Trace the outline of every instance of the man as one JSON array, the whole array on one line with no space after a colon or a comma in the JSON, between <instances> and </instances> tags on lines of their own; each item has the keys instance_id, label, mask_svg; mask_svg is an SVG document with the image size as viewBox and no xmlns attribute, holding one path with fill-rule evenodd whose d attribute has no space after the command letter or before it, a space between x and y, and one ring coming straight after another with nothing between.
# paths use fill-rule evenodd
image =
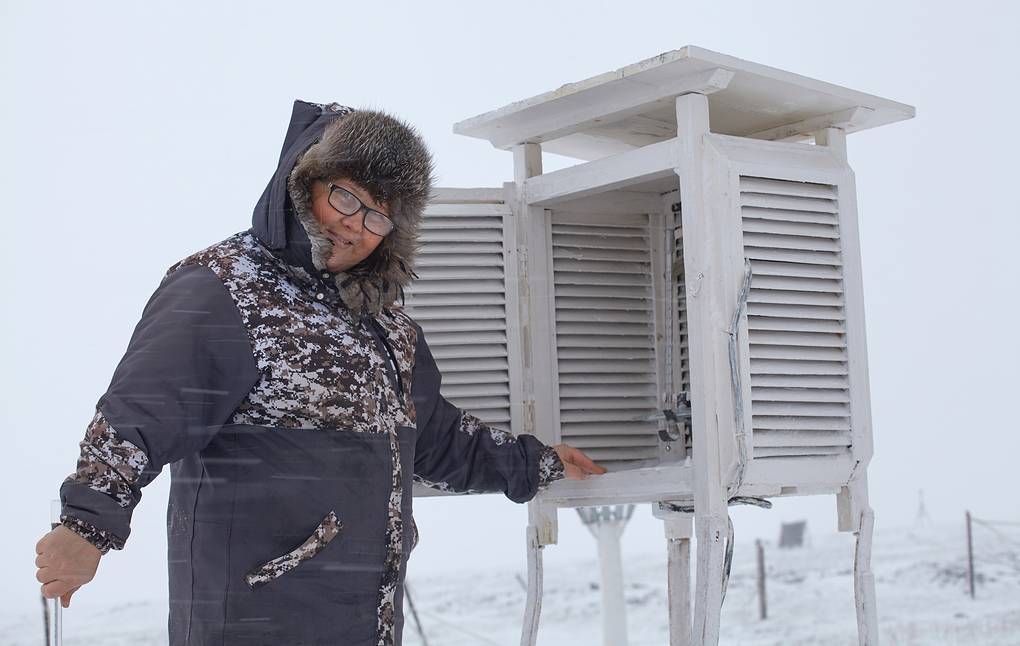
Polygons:
<instances>
[{"instance_id":1,"label":"man","mask_svg":"<svg viewBox=\"0 0 1020 646\"><path fill-rule=\"evenodd\" d=\"M501 491L514 502L524 503L554 479L606 472L568 444L549 448L532 435L512 436L453 406L440 395L441 378L420 326L395 304L412 278L418 230L433 182L432 158L420 136L409 125L381 112L296 101L277 170L256 206L252 227L173 265L148 303L81 444L77 470L61 485L62 525L39 540L36 561L43 594L67 606L74 591L94 576L101 554L124 547L141 490L169 463L171 480L168 521L171 644L401 644L402 594L407 558L418 540L412 514L412 481L455 493Z\"/></svg>"}]
</instances>

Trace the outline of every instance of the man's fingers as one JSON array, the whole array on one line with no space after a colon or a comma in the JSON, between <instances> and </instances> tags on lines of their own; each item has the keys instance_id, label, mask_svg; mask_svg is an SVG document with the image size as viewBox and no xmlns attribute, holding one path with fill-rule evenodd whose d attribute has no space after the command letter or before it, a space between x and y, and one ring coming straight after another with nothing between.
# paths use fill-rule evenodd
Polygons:
<instances>
[{"instance_id":1,"label":"man's fingers","mask_svg":"<svg viewBox=\"0 0 1020 646\"><path fill-rule=\"evenodd\" d=\"M46 560L47 560L43 554L38 554L35 560L35 564L37 568L41 568L46 566Z\"/></svg>"},{"instance_id":2,"label":"man's fingers","mask_svg":"<svg viewBox=\"0 0 1020 646\"><path fill-rule=\"evenodd\" d=\"M580 468L589 473L596 474L606 473L606 467L602 467L596 464L580 450L574 447L568 446L568 450L571 461Z\"/></svg>"},{"instance_id":3,"label":"man's fingers","mask_svg":"<svg viewBox=\"0 0 1020 646\"><path fill-rule=\"evenodd\" d=\"M54 569L49 567L44 567L37 570L36 578L40 583L45 584L58 580L58 578Z\"/></svg>"},{"instance_id":4,"label":"man's fingers","mask_svg":"<svg viewBox=\"0 0 1020 646\"><path fill-rule=\"evenodd\" d=\"M574 479L584 479L589 475L584 471L570 462L564 462L565 475L569 478Z\"/></svg>"},{"instance_id":5,"label":"man's fingers","mask_svg":"<svg viewBox=\"0 0 1020 646\"><path fill-rule=\"evenodd\" d=\"M578 450L579 459L583 467L587 469L590 473L597 474L606 473L606 468L598 465L582 452Z\"/></svg>"},{"instance_id":6,"label":"man's fingers","mask_svg":"<svg viewBox=\"0 0 1020 646\"><path fill-rule=\"evenodd\" d=\"M45 597L50 599L58 597L68 592L73 586L68 582L60 580L54 580L56 581L48 582L41 586L42 595Z\"/></svg>"},{"instance_id":7,"label":"man's fingers","mask_svg":"<svg viewBox=\"0 0 1020 646\"><path fill-rule=\"evenodd\" d=\"M558 452L559 456L564 468L564 476L570 479L583 479L586 475L581 469L574 464L574 457L570 451L570 447L564 444L562 452Z\"/></svg>"},{"instance_id":8,"label":"man's fingers","mask_svg":"<svg viewBox=\"0 0 1020 646\"><path fill-rule=\"evenodd\" d=\"M61 603L63 608L68 608L70 604L71 596L82 586L77 586L72 589L65 594L61 596Z\"/></svg>"},{"instance_id":9,"label":"man's fingers","mask_svg":"<svg viewBox=\"0 0 1020 646\"><path fill-rule=\"evenodd\" d=\"M605 467L598 465L580 450L565 443L557 444L555 448L564 466L564 472L566 477L574 479L586 479L590 475L594 474L598 475L606 473L608 471Z\"/></svg>"}]
</instances>

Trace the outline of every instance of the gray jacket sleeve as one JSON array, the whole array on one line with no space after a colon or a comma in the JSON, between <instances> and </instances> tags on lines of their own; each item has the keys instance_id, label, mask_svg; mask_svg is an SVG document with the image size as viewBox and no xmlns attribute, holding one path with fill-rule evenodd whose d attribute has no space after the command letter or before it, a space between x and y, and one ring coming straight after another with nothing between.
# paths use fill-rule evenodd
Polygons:
<instances>
[{"instance_id":1,"label":"gray jacket sleeve","mask_svg":"<svg viewBox=\"0 0 1020 646\"><path fill-rule=\"evenodd\" d=\"M223 283L208 267L191 264L168 273L147 304L106 392L99 400L95 414L81 443L77 469L61 485L62 523L104 551L121 548L129 536L132 511L141 498L141 489L160 473L163 466L204 448L241 402L260 377L241 316Z\"/></svg>"},{"instance_id":2,"label":"gray jacket sleeve","mask_svg":"<svg viewBox=\"0 0 1020 646\"><path fill-rule=\"evenodd\" d=\"M412 396L416 408L417 435L414 471L414 481L444 491L459 493L503 492L511 501L522 503L531 500L541 488L564 475L563 465L555 451L530 434L513 435L507 431L489 426L473 415L458 408L440 394L442 377L419 325L413 373Z\"/></svg>"}]
</instances>

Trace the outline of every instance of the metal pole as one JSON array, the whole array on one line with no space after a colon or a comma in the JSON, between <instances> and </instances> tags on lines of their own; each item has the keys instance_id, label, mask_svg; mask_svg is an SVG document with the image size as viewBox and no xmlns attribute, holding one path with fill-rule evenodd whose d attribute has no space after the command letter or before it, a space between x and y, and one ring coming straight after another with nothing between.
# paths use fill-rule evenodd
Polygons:
<instances>
[{"instance_id":1,"label":"metal pole","mask_svg":"<svg viewBox=\"0 0 1020 646\"><path fill-rule=\"evenodd\" d=\"M407 582L404 583L404 594L406 598L416 625L418 633L421 639L423 646L428 646L427 640L419 617L417 613L411 597L409 588Z\"/></svg>"},{"instance_id":2,"label":"metal pole","mask_svg":"<svg viewBox=\"0 0 1020 646\"><path fill-rule=\"evenodd\" d=\"M596 539L598 548L601 576L600 590L602 603L603 645L608 646L627 646L626 610L623 581L623 570L620 543L621 535L635 508L634 504L577 508L578 513L586 527Z\"/></svg>"},{"instance_id":3,"label":"metal pole","mask_svg":"<svg viewBox=\"0 0 1020 646\"><path fill-rule=\"evenodd\" d=\"M767 617L765 577L764 555L763 546L761 540L757 538L756 542L757 562L757 586L759 601L760 619L764 621Z\"/></svg>"},{"instance_id":4,"label":"metal pole","mask_svg":"<svg viewBox=\"0 0 1020 646\"><path fill-rule=\"evenodd\" d=\"M40 596L42 601L44 622L44 628L45 646L50 646L50 622L49 603L45 596Z\"/></svg>"},{"instance_id":5,"label":"metal pole","mask_svg":"<svg viewBox=\"0 0 1020 646\"><path fill-rule=\"evenodd\" d=\"M53 646L61 646L62 642L62 610L60 596L52 599L53 605L53 609L51 613L52 619L52 631L47 623L47 632L52 640ZM50 507L50 514L51 530L55 529L61 525L60 517L62 509L62 505L60 500L51 500Z\"/></svg>"},{"instance_id":6,"label":"metal pole","mask_svg":"<svg viewBox=\"0 0 1020 646\"><path fill-rule=\"evenodd\" d=\"M596 524L599 557L601 573L601 592L603 616L603 636L605 646L626 646L627 642L626 610L624 591L620 538L624 525L618 522L604 522Z\"/></svg>"},{"instance_id":7,"label":"metal pole","mask_svg":"<svg viewBox=\"0 0 1020 646\"><path fill-rule=\"evenodd\" d=\"M966 524L967 542L968 564L968 572L969 588L971 599L975 598L974 568L973 561L972 535L971 516L970 511L966 511Z\"/></svg>"}]
</instances>

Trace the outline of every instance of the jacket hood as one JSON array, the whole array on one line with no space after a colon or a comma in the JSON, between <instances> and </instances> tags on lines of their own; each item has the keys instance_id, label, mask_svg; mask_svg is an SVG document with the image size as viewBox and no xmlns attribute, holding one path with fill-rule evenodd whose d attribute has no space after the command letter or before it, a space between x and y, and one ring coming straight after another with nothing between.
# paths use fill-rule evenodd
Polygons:
<instances>
[{"instance_id":1,"label":"jacket hood","mask_svg":"<svg viewBox=\"0 0 1020 646\"><path fill-rule=\"evenodd\" d=\"M411 126L381 111L355 109L335 103L321 104L296 100L277 168L253 211L252 231L265 246L286 263L303 268L313 276L328 271L345 305L358 317L373 316L398 300L404 301L404 289L417 276L414 271L421 220L434 183L432 158L423 140ZM311 210L311 182L317 179L345 176L363 186L376 201L386 203L395 227L361 263L343 272L329 272L324 262L332 252L332 242L322 234Z\"/></svg>"}]
</instances>

